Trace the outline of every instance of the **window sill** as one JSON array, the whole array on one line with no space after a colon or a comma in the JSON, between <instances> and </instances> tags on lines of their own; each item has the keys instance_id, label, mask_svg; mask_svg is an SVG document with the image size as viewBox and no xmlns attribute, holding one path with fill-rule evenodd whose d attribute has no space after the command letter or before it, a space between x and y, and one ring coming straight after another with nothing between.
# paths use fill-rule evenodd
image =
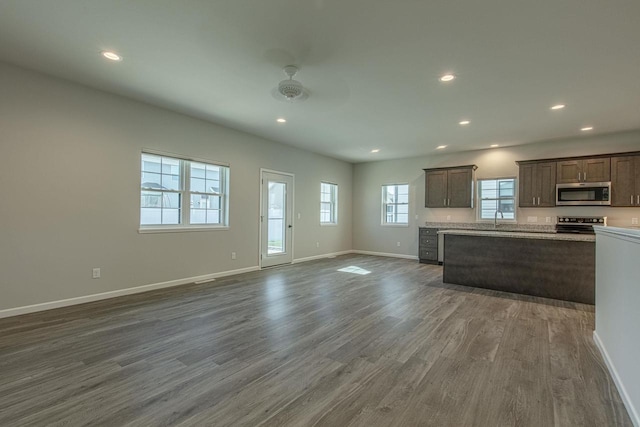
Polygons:
<instances>
[{"instance_id":1,"label":"window sill","mask_svg":"<svg viewBox=\"0 0 640 427\"><path fill-rule=\"evenodd\" d=\"M228 226L205 227L193 226L186 227L150 227L138 228L138 234L168 233L194 232L211 231L218 231L229 230Z\"/></svg>"},{"instance_id":2,"label":"window sill","mask_svg":"<svg viewBox=\"0 0 640 427\"><path fill-rule=\"evenodd\" d=\"M386 223L382 223L381 226L386 227L402 227L406 228L409 227L409 224L396 224Z\"/></svg>"},{"instance_id":3,"label":"window sill","mask_svg":"<svg viewBox=\"0 0 640 427\"><path fill-rule=\"evenodd\" d=\"M334 227L338 226L338 223L320 223L320 226L323 227Z\"/></svg>"}]
</instances>

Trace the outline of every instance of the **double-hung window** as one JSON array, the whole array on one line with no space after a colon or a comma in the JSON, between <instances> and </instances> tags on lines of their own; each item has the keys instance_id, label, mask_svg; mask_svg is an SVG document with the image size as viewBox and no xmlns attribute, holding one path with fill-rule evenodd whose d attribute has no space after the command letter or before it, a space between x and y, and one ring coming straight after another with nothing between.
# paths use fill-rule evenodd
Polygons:
<instances>
[{"instance_id":1,"label":"double-hung window","mask_svg":"<svg viewBox=\"0 0 640 427\"><path fill-rule=\"evenodd\" d=\"M502 178L498 179L486 179L478 180L478 199L479 197L478 219L483 220L494 220L497 214L498 219L512 220L516 220L516 211L515 207L516 187L515 178Z\"/></svg>"},{"instance_id":2,"label":"double-hung window","mask_svg":"<svg viewBox=\"0 0 640 427\"><path fill-rule=\"evenodd\" d=\"M140 223L141 229L148 229L201 227L212 228L228 226L228 206L229 166L151 153L142 153L141 162L141 188Z\"/></svg>"},{"instance_id":3,"label":"double-hung window","mask_svg":"<svg viewBox=\"0 0 640 427\"><path fill-rule=\"evenodd\" d=\"M333 183L321 182L320 189L320 224L326 225L337 224L338 212L338 185Z\"/></svg>"},{"instance_id":4,"label":"double-hung window","mask_svg":"<svg viewBox=\"0 0 640 427\"><path fill-rule=\"evenodd\" d=\"M409 209L409 184L390 184L382 186L382 225L408 225Z\"/></svg>"}]
</instances>

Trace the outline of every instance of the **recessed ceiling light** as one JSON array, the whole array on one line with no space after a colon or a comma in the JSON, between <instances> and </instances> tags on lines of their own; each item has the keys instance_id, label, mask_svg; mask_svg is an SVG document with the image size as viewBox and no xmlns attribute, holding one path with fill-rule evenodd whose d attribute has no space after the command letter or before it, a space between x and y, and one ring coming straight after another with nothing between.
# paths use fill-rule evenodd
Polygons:
<instances>
[{"instance_id":1,"label":"recessed ceiling light","mask_svg":"<svg viewBox=\"0 0 640 427\"><path fill-rule=\"evenodd\" d=\"M381 150L377 149L373 149L372 148L371 153L377 153Z\"/></svg>"},{"instance_id":2,"label":"recessed ceiling light","mask_svg":"<svg viewBox=\"0 0 640 427\"><path fill-rule=\"evenodd\" d=\"M278 118L276 121L279 123L286 123L286 119L282 118Z\"/></svg>"},{"instance_id":3,"label":"recessed ceiling light","mask_svg":"<svg viewBox=\"0 0 640 427\"><path fill-rule=\"evenodd\" d=\"M591 126L587 126L589 127L585 127L581 128L581 131L589 131L593 130L593 127Z\"/></svg>"},{"instance_id":4,"label":"recessed ceiling light","mask_svg":"<svg viewBox=\"0 0 640 427\"><path fill-rule=\"evenodd\" d=\"M101 53L104 58L114 61L121 61L122 59L122 57L116 53L111 51L102 51Z\"/></svg>"},{"instance_id":5,"label":"recessed ceiling light","mask_svg":"<svg viewBox=\"0 0 640 427\"><path fill-rule=\"evenodd\" d=\"M499 147L499 144L491 144L490 147L493 148Z\"/></svg>"},{"instance_id":6,"label":"recessed ceiling light","mask_svg":"<svg viewBox=\"0 0 640 427\"><path fill-rule=\"evenodd\" d=\"M462 125L466 125L470 124L470 121L468 120L462 120L464 121L460 121L459 124Z\"/></svg>"},{"instance_id":7,"label":"recessed ceiling light","mask_svg":"<svg viewBox=\"0 0 640 427\"><path fill-rule=\"evenodd\" d=\"M549 109L553 110L557 110L565 108L565 105L563 104L558 104L553 106Z\"/></svg>"},{"instance_id":8,"label":"recessed ceiling light","mask_svg":"<svg viewBox=\"0 0 640 427\"><path fill-rule=\"evenodd\" d=\"M442 82L448 82L453 80L457 77L453 74L447 74L443 75L438 79Z\"/></svg>"},{"instance_id":9,"label":"recessed ceiling light","mask_svg":"<svg viewBox=\"0 0 640 427\"><path fill-rule=\"evenodd\" d=\"M437 146L436 149L443 149L447 147L447 145L439 145L441 146Z\"/></svg>"}]
</instances>

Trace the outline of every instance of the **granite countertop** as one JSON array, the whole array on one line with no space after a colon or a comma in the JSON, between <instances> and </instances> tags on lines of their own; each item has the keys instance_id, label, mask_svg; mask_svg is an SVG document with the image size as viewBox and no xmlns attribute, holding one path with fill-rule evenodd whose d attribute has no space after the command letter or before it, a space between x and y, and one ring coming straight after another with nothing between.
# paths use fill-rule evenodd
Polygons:
<instances>
[{"instance_id":1,"label":"granite countertop","mask_svg":"<svg viewBox=\"0 0 640 427\"><path fill-rule=\"evenodd\" d=\"M468 223L436 222L425 222L425 226L420 228L435 228L451 230L457 229L468 230L506 231L515 232L546 233L555 233L555 225L549 224L528 224L506 223L498 223L497 227L494 228L494 223L492 222Z\"/></svg>"},{"instance_id":2,"label":"granite countertop","mask_svg":"<svg viewBox=\"0 0 640 427\"><path fill-rule=\"evenodd\" d=\"M595 235L585 234L570 234L550 232L546 232L510 231L490 228L492 229L444 229L439 231L439 234L470 235L491 237L508 238L541 239L552 240L575 241L595 242Z\"/></svg>"}]
</instances>

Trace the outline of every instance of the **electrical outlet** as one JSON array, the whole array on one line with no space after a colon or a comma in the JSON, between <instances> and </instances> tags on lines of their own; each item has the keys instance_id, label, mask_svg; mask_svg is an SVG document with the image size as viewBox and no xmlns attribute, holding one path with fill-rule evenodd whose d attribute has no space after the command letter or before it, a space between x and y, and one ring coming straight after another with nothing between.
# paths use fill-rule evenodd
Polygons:
<instances>
[{"instance_id":1,"label":"electrical outlet","mask_svg":"<svg viewBox=\"0 0 640 427\"><path fill-rule=\"evenodd\" d=\"M638 218L632 218L631 222L633 226L634 225L638 225Z\"/></svg>"},{"instance_id":2,"label":"electrical outlet","mask_svg":"<svg viewBox=\"0 0 640 427\"><path fill-rule=\"evenodd\" d=\"M92 273L92 278L95 279L99 279L101 276L101 269L99 268L93 268Z\"/></svg>"},{"instance_id":3,"label":"electrical outlet","mask_svg":"<svg viewBox=\"0 0 640 427\"><path fill-rule=\"evenodd\" d=\"M527 218L527 222L532 223L537 223L538 221L538 217L536 216L528 216Z\"/></svg>"},{"instance_id":4,"label":"electrical outlet","mask_svg":"<svg viewBox=\"0 0 640 427\"><path fill-rule=\"evenodd\" d=\"M236 259L236 252L231 252L231 259L234 260Z\"/></svg>"},{"instance_id":5,"label":"electrical outlet","mask_svg":"<svg viewBox=\"0 0 640 427\"><path fill-rule=\"evenodd\" d=\"M320 244L319 246L319 242L316 242L316 248L319 248Z\"/></svg>"},{"instance_id":6,"label":"electrical outlet","mask_svg":"<svg viewBox=\"0 0 640 427\"><path fill-rule=\"evenodd\" d=\"M397 247L400 247L401 245L401 243L399 242L397 242Z\"/></svg>"}]
</instances>

